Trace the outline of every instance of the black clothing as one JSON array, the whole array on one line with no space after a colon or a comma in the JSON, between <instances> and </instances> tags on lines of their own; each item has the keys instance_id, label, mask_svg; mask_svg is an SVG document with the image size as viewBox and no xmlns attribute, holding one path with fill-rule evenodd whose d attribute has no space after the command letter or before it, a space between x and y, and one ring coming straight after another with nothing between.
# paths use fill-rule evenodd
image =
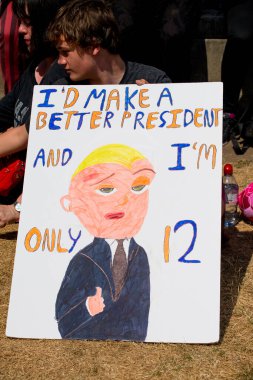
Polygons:
<instances>
[{"instance_id":1,"label":"black clothing","mask_svg":"<svg viewBox=\"0 0 253 380\"><path fill-rule=\"evenodd\" d=\"M95 238L93 242L81 250L74 256L69 264L57 296L56 305L56 317L58 324L59 331L62 337L68 339L100 339L144 341L146 337L148 324L148 319L150 304L150 273L147 255L144 249L136 243L133 237L130 242L127 273L119 297L115 297L115 290L111 264L111 252L109 244L103 238ZM89 312L86 303L88 297L95 295L97 286L101 288L105 306L103 311L92 317Z\"/></svg>"},{"instance_id":2,"label":"black clothing","mask_svg":"<svg viewBox=\"0 0 253 380\"><path fill-rule=\"evenodd\" d=\"M221 79L224 85L224 112L237 114L240 108L239 103L238 104L241 90L242 90L246 97L253 97L253 30L253 4L252 0L236 0L225 2L225 6L227 26L227 40L222 60L221 75Z\"/></svg>"},{"instance_id":3,"label":"black clothing","mask_svg":"<svg viewBox=\"0 0 253 380\"><path fill-rule=\"evenodd\" d=\"M239 110L239 101L241 90L243 89L244 94L251 97L253 96L253 40L227 39L222 61L222 72L221 77L224 87L224 94L223 98L224 112L237 114Z\"/></svg>"},{"instance_id":4,"label":"black clothing","mask_svg":"<svg viewBox=\"0 0 253 380\"><path fill-rule=\"evenodd\" d=\"M30 118L31 108L32 102L33 90L34 85L37 85L35 78L35 69L38 63L32 62L25 71L18 81L14 86L13 90L5 96L0 100L0 133L11 127L16 127L23 124L28 123ZM40 84L53 84L57 80L65 75L65 72L61 66L55 61L45 75L42 80Z\"/></svg>"},{"instance_id":5,"label":"black clothing","mask_svg":"<svg viewBox=\"0 0 253 380\"><path fill-rule=\"evenodd\" d=\"M191 78L191 59L193 39L197 32L198 23L200 15L200 0L158 0L154 1L136 0L113 0L115 16L119 25L121 36L121 55L127 60L136 61L157 67L168 73L173 82L189 82Z\"/></svg>"}]
</instances>

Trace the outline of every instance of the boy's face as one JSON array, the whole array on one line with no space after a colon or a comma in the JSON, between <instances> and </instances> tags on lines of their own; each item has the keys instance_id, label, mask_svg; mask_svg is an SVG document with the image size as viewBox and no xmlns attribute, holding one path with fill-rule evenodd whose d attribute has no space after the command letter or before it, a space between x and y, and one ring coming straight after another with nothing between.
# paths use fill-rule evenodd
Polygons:
<instances>
[{"instance_id":1,"label":"boy's face","mask_svg":"<svg viewBox=\"0 0 253 380\"><path fill-rule=\"evenodd\" d=\"M98 164L85 169L79 173L72 179L68 197L70 204L69 210L74 213L89 232L95 237L119 239L134 236L140 229L144 220L148 207L148 188L155 174L153 169L148 160L144 159L135 162L130 169L118 164Z\"/></svg>"},{"instance_id":2,"label":"boy's face","mask_svg":"<svg viewBox=\"0 0 253 380\"><path fill-rule=\"evenodd\" d=\"M84 50L84 49L77 50L76 48L72 47L65 41L64 37L62 37L57 45L57 49L59 54L58 61L59 64L64 66L64 68L72 81L77 81L88 80L92 78L95 66L95 64L92 52L93 51L89 52L88 49Z\"/></svg>"}]
</instances>

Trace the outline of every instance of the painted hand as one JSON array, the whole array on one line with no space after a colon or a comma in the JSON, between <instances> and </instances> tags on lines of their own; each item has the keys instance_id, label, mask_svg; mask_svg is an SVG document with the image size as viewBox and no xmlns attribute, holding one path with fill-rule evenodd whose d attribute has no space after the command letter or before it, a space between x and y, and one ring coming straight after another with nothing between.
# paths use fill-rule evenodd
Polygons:
<instances>
[{"instance_id":1,"label":"painted hand","mask_svg":"<svg viewBox=\"0 0 253 380\"><path fill-rule=\"evenodd\" d=\"M105 305L104 303L104 299L102 296L102 290L100 287L96 287L96 294L87 298L87 304L88 310L91 316L95 316L97 314L101 313L104 309Z\"/></svg>"}]
</instances>

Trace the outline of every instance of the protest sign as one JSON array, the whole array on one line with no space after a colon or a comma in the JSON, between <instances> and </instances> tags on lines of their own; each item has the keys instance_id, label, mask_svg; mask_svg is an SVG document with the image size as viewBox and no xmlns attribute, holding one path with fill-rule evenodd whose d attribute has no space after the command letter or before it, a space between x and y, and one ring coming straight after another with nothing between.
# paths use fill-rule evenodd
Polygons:
<instances>
[{"instance_id":1,"label":"protest sign","mask_svg":"<svg viewBox=\"0 0 253 380\"><path fill-rule=\"evenodd\" d=\"M22 207L17 243L6 334L10 337L124 340L159 342L211 343L219 340L220 247L221 213L222 115L222 83L196 83L192 84L179 84L84 86L35 86L33 101Z\"/></svg>"}]
</instances>

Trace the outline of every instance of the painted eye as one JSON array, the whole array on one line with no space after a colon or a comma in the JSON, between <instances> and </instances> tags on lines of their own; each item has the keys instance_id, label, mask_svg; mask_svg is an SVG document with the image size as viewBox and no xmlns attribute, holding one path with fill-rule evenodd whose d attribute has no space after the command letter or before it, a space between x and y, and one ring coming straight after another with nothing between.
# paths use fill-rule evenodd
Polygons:
<instances>
[{"instance_id":1,"label":"painted eye","mask_svg":"<svg viewBox=\"0 0 253 380\"><path fill-rule=\"evenodd\" d=\"M94 191L97 193L97 194L105 196L113 194L117 191L117 189L112 187L104 187L100 188Z\"/></svg>"},{"instance_id":2,"label":"painted eye","mask_svg":"<svg viewBox=\"0 0 253 380\"><path fill-rule=\"evenodd\" d=\"M136 194L141 194L148 189L149 186L147 185L136 185L138 186L133 186L131 189L132 192Z\"/></svg>"}]
</instances>

